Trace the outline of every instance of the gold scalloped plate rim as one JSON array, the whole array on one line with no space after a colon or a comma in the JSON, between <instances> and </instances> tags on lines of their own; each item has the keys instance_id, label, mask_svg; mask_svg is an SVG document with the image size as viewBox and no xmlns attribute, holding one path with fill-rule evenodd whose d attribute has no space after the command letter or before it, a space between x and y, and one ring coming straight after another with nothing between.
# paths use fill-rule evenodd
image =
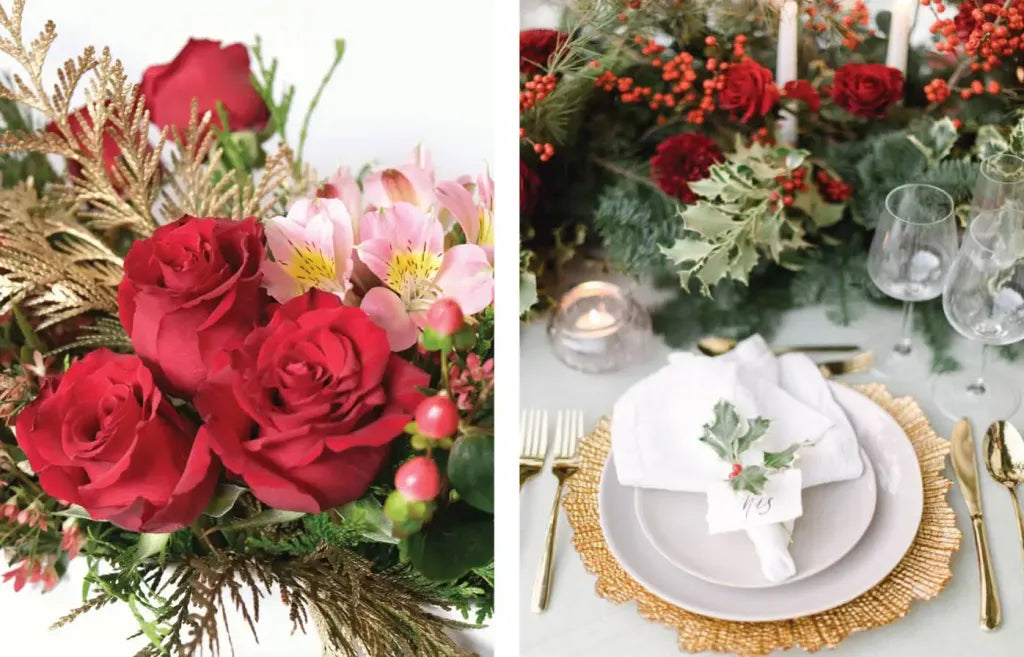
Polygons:
<instances>
[{"instance_id":1,"label":"gold scalloped plate rim","mask_svg":"<svg viewBox=\"0 0 1024 657\"><path fill-rule=\"evenodd\" d=\"M945 462L951 443L937 435L913 397L894 398L882 383L853 386L889 413L903 429L915 449L921 468L924 497L922 519L914 541L895 569L873 588L858 597L828 611L789 620L769 622L739 622L710 618L682 609L662 599L635 581L612 556L601 529L598 506L600 479L611 445L608 417L602 418L580 445L581 460L579 472L568 480L568 490L563 503L574 532L573 543L587 570L597 576L597 594L619 605L634 600L642 617L677 630L679 648L688 652L734 653L745 656L762 656L774 651L800 647L811 652L836 646L852 633L884 626L906 616L915 600L927 600L938 596L953 575L949 565L953 554L959 549L962 536L947 498L952 482L944 476Z\"/></svg>"}]
</instances>

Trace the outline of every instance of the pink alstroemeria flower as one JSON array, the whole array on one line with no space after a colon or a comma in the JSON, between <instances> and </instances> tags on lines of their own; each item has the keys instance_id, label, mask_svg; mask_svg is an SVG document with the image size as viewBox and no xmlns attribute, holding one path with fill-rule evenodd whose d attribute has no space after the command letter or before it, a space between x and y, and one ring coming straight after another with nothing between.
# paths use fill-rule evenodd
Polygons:
<instances>
[{"instance_id":1,"label":"pink alstroemeria flower","mask_svg":"<svg viewBox=\"0 0 1024 657\"><path fill-rule=\"evenodd\" d=\"M362 196L362 192L356 179L351 172L350 168L342 165L317 191L317 198L338 199L344 204L352 220L353 236L357 244L359 240L359 224L364 212Z\"/></svg>"},{"instance_id":2,"label":"pink alstroemeria flower","mask_svg":"<svg viewBox=\"0 0 1024 657\"><path fill-rule=\"evenodd\" d=\"M440 205L454 216L466 237L467 243L480 245L487 253L489 261L493 263L494 243L494 225L493 221L494 207L494 184L489 174L486 170L477 177L476 191L479 197L479 203L475 200L472 185L466 185L459 181L444 181L439 184L436 191Z\"/></svg>"},{"instance_id":3,"label":"pink alstroemeria flower","mask_svg":"<svg viewBox=\"0 0 1024 657\"><path fill-rule=\"evenodd\" d=\"M402 166L374 170L363 178L363 207L369 210L389 207L397 203L410 203L423 212L431 212L436 209L435 181L433 165L429 152L418 146L413 152L411 160Z\"/></svg>"},{"instance_id":4,"label":"pink alstroemeria flower","mask_svg":"<svg viewBox=\"0 0 1024 657\"><path fill-rule=\"evenodd\" d=\"M268 245L275 260L263 262L264 285L272 297L282 303L301 295L314 287L344 297L350 286L349 280L353 267L352 255L354 242L352 220L344 204L338 199L315 198L296 201L290 209L286 217L273 217L265 226Z\"/></svg>"},{"instance_id":5,"label":"pink alstroemeria flower","mask_svg":"<svg viewBox=\"0 0 1024 657\"><path fill-rule=\"evenodd\" d=\"M478 313L493 301L493 270L484 249L472 244L462 244L444 251L444 230L438 218L422 212L410 203L399 202L390 207L368 213L364 216L361 228L362 241L358 247L359 258L385 285L371 288L362 299L361 308L387 333L392 351L400 351L413 346L424 323L427 310L436 299L446 296L454 299L466 315Z\"/></svg>"}]
</instances>

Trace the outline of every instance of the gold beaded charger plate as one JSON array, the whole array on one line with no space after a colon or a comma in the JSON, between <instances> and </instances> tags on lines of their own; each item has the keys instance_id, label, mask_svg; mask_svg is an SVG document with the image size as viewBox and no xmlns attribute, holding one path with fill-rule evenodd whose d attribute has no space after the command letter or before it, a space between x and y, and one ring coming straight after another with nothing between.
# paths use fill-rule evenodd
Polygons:
<instances>
[{"instance_id":1,"label":"gold beaded charger plate","mask_svg":"<svg viewBox=\"0 0 1024 657\"><path fill-rule=\"evenodd\" d=\"M631 489L620 487L620 495L602 495L603 489L618 485L610 456L611 440L606 419L582 442L580 471L569 480L569 490L564 503L574 531L573 541L587 568L598 576L597 594L617 603L635 601L642 616L677 629L681 649L693 652L710 651L757 655L797 646L810 650L836 645L852 632L885 625L905 615L914 600L932 598L942 590L951 575L949 564L952 553L958 549L961 536L946 497L950 483L942 474L949 443L936 435L913 398L893 399L882 384L857 387L860 392L886 412L865 420L858 412L852 419L858 432L872 429L885 430L885 440L893 439L892 426L899 430L897 439L910 443L919 465L920 489L922 494L920 524L905 529L912 535L909 548L882 579L861 575L859 592L822 609L820 599L813 610L779 617L771 596L791 588L802 593L786 602L808 597L815 587L821 587L871 544L865 541L831 569L802 581L770 589L732 589L705 582L675 568L650 545L633 539L642 552L625 554L608 540L602 520L616 523L616 534L642 536L632 508ZM900 469L879 476L879 494L900 483ZM755 622L749 619L769 616L775 620ZM739 614L734 601L746 600ZM636 526L618 532L630 520ZM712 597L696 597L710 588ZM878 470L885 464L872 456Z\"/></svg>"}]
</instances>

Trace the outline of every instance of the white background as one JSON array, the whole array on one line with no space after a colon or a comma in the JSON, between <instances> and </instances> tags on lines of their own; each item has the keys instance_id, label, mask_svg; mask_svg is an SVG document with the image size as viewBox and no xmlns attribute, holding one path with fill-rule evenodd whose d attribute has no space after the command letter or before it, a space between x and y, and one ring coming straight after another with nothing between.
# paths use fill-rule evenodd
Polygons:
<instances>
[{"instance_id":1,"label":"white background","mask_svg":"<svg viewBox=\"0 0 1024 657\"><path fill-rule=\"evenodd\" d=\"M48 18L56 22L59 36L48 62L50 73L68 57L78 56L86 45L110 46L114 55L122 60L130 80L138 81L147 66L169 62L191 36L251 44L256 33L262 36L265 57L279 57L278 80L297 86L288 132L295 146L305 109L333 57L335 37L347 40L346 55L313 117L305 158L325 176L341 163L357 168L367 161L400 164L418 142L431 149L439 178L475 173L495 161L496 51L494 8L499 0L357 1L181 0L169 3L132 0L29 0L24 23L25 34L32 39ZM46 596L27 589L16 595L8 584L0 586L0 623L5 649L23 648L38 656L114 657L133 654L142 644L122 641L136 627L130 612L121 604L87 615L62 630L48 631L50 623L81 603L81 562L72 564L72 577ZM236 616L232 621L235 654L241 657L312 657L320 653L315 636L292 635L283 607L271 600L261 606L260 645L256 644ZM468 647L490 655L494 638L488 629L462 640ZM514 178L503 184L499 170L498 189L513 189ZM11 70L11 62L0 54L0 70ZM515 202L514 192L505 196L508 206ZM0 0L0 5L9 10L10 0ZM508 92L516 93L509 75ZM510 55L508 73L515 61Z\"/></svg>"}]
</instances>

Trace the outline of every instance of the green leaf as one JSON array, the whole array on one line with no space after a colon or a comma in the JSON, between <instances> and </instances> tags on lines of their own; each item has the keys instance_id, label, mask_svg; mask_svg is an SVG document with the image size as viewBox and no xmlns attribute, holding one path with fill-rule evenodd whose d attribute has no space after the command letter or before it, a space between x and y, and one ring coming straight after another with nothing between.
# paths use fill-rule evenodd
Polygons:
<instances>
[{"instance_id":1,"label":"green leaf","mask_svg":"<svg viewBox=\"0 0 1024 657\"><path fill-rule=\"evenodd\" d=\"M1015 153L1020 154L1024 154L1024 112L1019 117L1017 122L1010 131L1009 140L1010 149Z\"/></svg>"},{"instance_id":2,"label":"green leaf","mask_svg":"<svg viewBox=\"0 0 1024 657\"><path fill-rule=\"evenodd\" d=\"M217 488L214 494L203 513L208 516L219 518L228 513L234 506L240 496L248 490L244 487L225 483L221 483Z\"/></svg>"},{"instance_id":3,"label":"green leaf","mask_svg":"<svg viewBox=\"0 0 1024 657\"><path fill-rule=\"evenodd\" d=\"M361 536L371 541L381 543L394 544L398 542L392 535L393 526L391 520L385 515L383 506L376 498L368 496L348 503L335 510L350 527L357 529Z\"/></svg>"},{"instance_id":4,"label":"green leaf","mask_svg":"<svg viewBox=\"0 0 1024 657\"><path fill-rule=\"evenodd\" d=\"M494 435L477 434L462 436L455 441L449 456L447 468L449 478L453 487L467 504L487 513L493 513L494 507Z\"/></svg>"},{"instance_id":5,"label":"green leaf","mask_svg":"<svg viewBox=\"0 0 1024 657\"><path fill-rule=\"evenodd\" d=\"M265 509L265 510L251 517L235 521L221 526L222 530L236 530L268 526L290 522L301 518L306 515L305 513L275 509Z\"/></svg>"},{"instance_id":6,"label":"green leaf","mask_svg":"<svg viewBox=\"0 0 1024 657\"><path fill-rule=\"evenodd\" d=\"M729 482L733 490L739 492L747 492L753 495L759 495L763 493L768 477L768 471L764 468L760 466L749 466L742 469L738 475L730 479Z\"/></svg>"},{"instance_id":7,"label":"green leaf","mask_svg":"<svg viewBox=\"0 0 1024 657\"><path fill-rule=\"evenodd\" d=\"M738 430L740 419L733 405L725 400L717 402L714 408L714 422L703 426L704 433L698 440L710 446L720 458L726 461L734 462L736 454L732 448L734 435Z\"/></svg>"},{"instance_id":8,"label":"green leaf","mask_svg":"<svg viewBox=\"0 0 1024 657\"><path fill-rule=\"evenodd\" d=\"M998 126L992 125L981 125L976 134L975 141L972 151L978 159L983 160L999 154L1011 151L1011 147L1009 142L1000 131Z\"/></svg>"},{"instance_id":9,"label":"green leaf","mask_svg":"<svg viewBox=\"0 0 1024 657\"><path fill-rule=\"evenodd\" d=\"M804 445L801 443L794 443L784 450L779 452L764 452L764 466L769 469L780 470L791 467L796 457L796 452Z\"/></svg>"},{"instance_id":10,"label":"green leaf","mask_svg":"<svg viewBox=\"0 0 1024 657\"><path fill-rule=\"evenodd\" d=\"M477 339L477 334L476 330L468 325L465 325L451 337L454 347L459 350L467 350L475 346Z\"/></svg>"},{"instance_id":11,"label":"green leaf","mask_svg":"<svg viewBox=\"0 0 1024 657\"><path fill-rule=\"evenodd\" d=\"M705 237L711 238L716 237L735 228L735 223L731 217L710 204L699 202L699 203L687 206L682 213L682 217L685 227Z\"/></svg>"},{"instance_id":12,"label":"green leaf","mask_svg":"<svg viewBox=\"0 0 1024 657\"><path fill-rule=\"evenodd\" d=\"M436 581L446 581L458 579L473 570L487 565L493 561L493 520L474 520L454 519L443 524L431 523L418 533L403 540L400 545L404 556L423 576Z\"/></svg>"},{"instance_id":13,"label":"green leaf","mask_svg":"<svg viewBox=\"0 0 1024 657\"><path fill-rule=\"evenodd\" d=\"M538 294L536 276L533 272L525 271L520 271L519 298L519 312L520 316L525 316L535 304L539 301Z\"/></svg>"},{"instance_id":14,"label":"green leaf","mask_svg":"<svg viewBox=\"0 0 1024 657\"><path fill-rule=\"evenodd\" d=\"M770 420L762 417L758 417L748 421L748 427L746 432L737 439L736 444L737 455L745 452L765 434L770 424Z\"/></svg>"},{"instance_id":15,"label":"green leaf","mask_svg":"<svg viewBox=\"0 0 1024 657\"><path fill-rule=\"evenodd\" d=\"M137 564L148 558L164 551L170 540L172 533L141 533L139 537L133 561Z\"/></svg>"},{"instance_id":16,"label":"green leaf","mask_svg":"<svg viewBox=\"0 0 1024 657\"><path fill-rule=\"evenodd\" d=\"M78 505L72 505L63 510L54 512L53 515L64 517L71 517L83 519L92 519L86 510L82 507Z\"/></svg>"},{"instance_id":17,"label":"green leaf","mask_svg":"<svg viewBox=\"0 0 1024 657\"><path fill-rule=\"evenodd\" d=\"M714 247L710 244L706 242L691 238L677 239L671 247L661 247L661 251L668 259L677 264L688 261L699 261L710 253Z\"/></svg>"}]
</instances>

